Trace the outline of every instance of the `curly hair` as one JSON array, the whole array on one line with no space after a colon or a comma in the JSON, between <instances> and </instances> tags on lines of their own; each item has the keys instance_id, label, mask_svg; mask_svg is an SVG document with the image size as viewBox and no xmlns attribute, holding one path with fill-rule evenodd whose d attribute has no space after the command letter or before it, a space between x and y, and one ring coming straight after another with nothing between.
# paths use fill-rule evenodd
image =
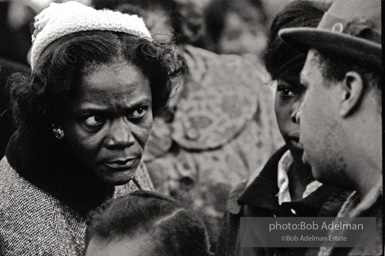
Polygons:
<instances>
[{"instance_id":1,"label":"curly hair","mask_svg":"<svg viewBox=\"0 0 385 256\"><path fill-rule=\"evenodd\" d=\"M154 192L146 191L135 191L126 196L110 200L105 203L95 211L91 213L87 221L86 240L86 248L92 238L101 239L108 242L113 241L118 241L125 238L133 238L137 235L146 234L150 234L153 239L152 241L156 241L155 250L157 255L180 256L178 255L191 256L206 256L210 255L209 250L208 237L206 229L203 223L195 213L177 201L168 197Z\"/></svg>"},{"instance_id":2,"label":"curly hair","mask_svg":"<svg viewBox=\"0 0 385 256\"><path fill-rule=\"evenodd\" d=\"M159 43L136 37L125 33L106 31L88 31L74 33L60 38L49 45L43 52L37 62L34 70L30 76L24 76L20 74L14 75L8 85L9 87L10 100L14 118L18 127L22 127L29 131L44 133L48 132L53 123L60 122L84 77L96 65L111 62L114 58L122 56L126 60L134 64L149 78L153 102L153 112L155 117L160 115L165 108L177 78L181 76L185 70L184 58L174 45L167 43Z\"/></svg>"}]
</instances>

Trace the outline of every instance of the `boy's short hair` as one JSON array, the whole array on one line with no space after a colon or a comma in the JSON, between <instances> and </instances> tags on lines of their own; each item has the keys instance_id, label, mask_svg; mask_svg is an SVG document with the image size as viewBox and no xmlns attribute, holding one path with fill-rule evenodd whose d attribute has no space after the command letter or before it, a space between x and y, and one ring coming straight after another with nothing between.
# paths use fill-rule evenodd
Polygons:
<instances>
[{"instance_id":1,"label":"boy's short hair","mask_svg":"<svg viewBox=\"0 0 385 256\"><path fill-rule=\"evenodd\" d=\"M207 231L204 225L197 215L190 209L184 206L179 202L171 198L154 192L146 191L135 191L126 196L108 201L98 209L92 213L87 222L88 226L86 232L86 248L93 237L108 242L115 240L119 241L125 238L133 238L137 235L150 234L153 239L156 252L160 255L209 256L209 247Z\"/></svg>"}]
</instances>

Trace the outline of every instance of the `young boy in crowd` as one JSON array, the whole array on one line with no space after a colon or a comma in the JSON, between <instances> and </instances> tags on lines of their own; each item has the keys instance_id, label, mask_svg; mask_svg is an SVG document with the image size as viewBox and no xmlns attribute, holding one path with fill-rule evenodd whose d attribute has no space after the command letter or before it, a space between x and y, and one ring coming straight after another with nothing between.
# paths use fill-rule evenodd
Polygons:
<instances>
[{"instance_id":1,"label":"young boy in crowd","mask_svg":"<svg viewBox=\"0 0 385 256\"><path fill-rule=\"evenodd\" d=\"M273 155L257 176L237 186L232 192L229 198L228 207L221 239L217 247L217 256L238 255L300 255L306 253L306 248L241 248L240 243L240 218L245 217L313 217L320 216L327 217L336 216L338 211L347 195L347 193L314 180L310 166L302 161L303 148L299 142L299 124L292 118L293 110L297 107L305 89L299 81L299 75L306 58L306 54L293 49L281 40L277 34L280 29L290 27L316 27L324 14L326 7L309 1L296 1L287 5L275 18L271 26L268 48L265 57L266 67L276 87L275 110L278 126L286 144Z\"/></svg>"}]
</instances>

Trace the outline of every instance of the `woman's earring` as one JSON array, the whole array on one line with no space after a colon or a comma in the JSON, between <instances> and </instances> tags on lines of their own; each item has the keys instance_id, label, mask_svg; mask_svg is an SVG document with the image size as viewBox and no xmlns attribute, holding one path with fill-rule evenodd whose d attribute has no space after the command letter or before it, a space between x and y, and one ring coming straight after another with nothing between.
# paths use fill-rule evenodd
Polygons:
<instances>
[{"instance_id":1,"label":"woman's earring","mask_svg":"<svg viewBox=\"0 0 385 256\"><path fill-rule=\"evenodd\" d=\"M61 126L53 124L52 125L52 130L53 134L56 139L60 140L64 138L64 131L61 127Z\"/></svg>"}]
</instances>

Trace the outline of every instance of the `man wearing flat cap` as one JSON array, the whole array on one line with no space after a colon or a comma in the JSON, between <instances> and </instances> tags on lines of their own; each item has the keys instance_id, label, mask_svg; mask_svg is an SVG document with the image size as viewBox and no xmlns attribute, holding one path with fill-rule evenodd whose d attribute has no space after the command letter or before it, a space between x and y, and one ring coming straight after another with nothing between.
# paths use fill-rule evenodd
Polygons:
<instances>
[{"instance_id":1,"label":"man wearing flat cap","mask_svg":"<svg viewBox=\"0 0 385 256\"><path fill-rule=\"evenodd\" d=\"M382 237L382 209L383 205L382 172L382 92L381 57L382 53L381 38L381 0L335 0L333 4L316 29L308 28L293 28L280 30L280 37L296 48L309 51L305 65L301 73L301 82L307 89L301 105L293 117L300 125L300 140L304 148L303 160L311 164L314 177L324 183L355 190L345 203L339 214L340 217L376 217L376 237L377 247L355 248L321 248L320 255L378 255L383 252ZM368 239L360 237L359 240Z\"/></svg>"}]
</instances>

